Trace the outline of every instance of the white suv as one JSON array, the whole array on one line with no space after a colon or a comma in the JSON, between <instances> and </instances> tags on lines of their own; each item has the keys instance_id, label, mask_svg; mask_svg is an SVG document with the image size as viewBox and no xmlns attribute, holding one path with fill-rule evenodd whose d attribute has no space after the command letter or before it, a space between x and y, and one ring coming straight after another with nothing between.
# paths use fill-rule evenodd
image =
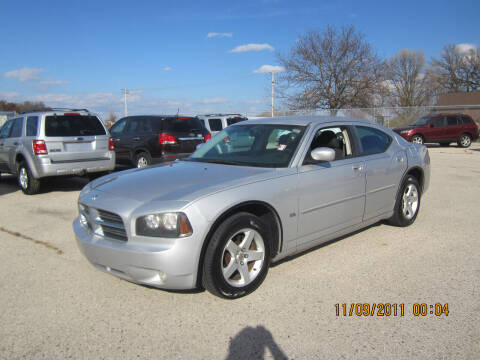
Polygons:
<instances>
[{"instance_id":1,"label":"white suv","mask_svg":"<svg viewBox=\"0 0 480 360\"><path fill-rule=\"evenodd\" d=\"M19 185L25 194L34 194L39 192L41 179L46 177L68 175L99 175L113 170L115 166L115 155L113 143L108 131L98 117L85 109L53 109L49 111L21 114L6 122L0 129L0 171L17 175Z\"/></svg>"},{"instance_id":2,"label":"white suv","mask_svg":"<svg viewBox=\"0 0 480 360\"><path fill-rule=\"evenodd\" d=\"M238 122L247 120L249 119L239 114L207 114L205 115L200 115L196 116L201 120L205 127L213 136L220 131L229 126Z\"/></svg>"}]
</instances>

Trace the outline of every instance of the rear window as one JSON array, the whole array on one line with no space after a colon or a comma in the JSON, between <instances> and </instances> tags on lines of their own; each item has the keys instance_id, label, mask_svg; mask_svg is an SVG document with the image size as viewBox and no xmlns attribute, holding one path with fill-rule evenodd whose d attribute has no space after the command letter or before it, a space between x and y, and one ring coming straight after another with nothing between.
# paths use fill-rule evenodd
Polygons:
<instances>
[{"instance_id":1,"label":"rear window","mask_svg":"<svg viewBox=\"0 0 480 360\"><path fill-rule=\"evenodd\" d=\"M472 120L469 118L464 116L460 119L462 119L462 123L465 124L472 124Z\"/></svg>"},{"instance_id":2,"label":"rear window","mask_svg":"<svg viewBox=\"0 0 480 360\"><path fill-rule=\"evenodd\" d=\"M222 124L221 119L215 118L213 118L208 120L209 122L210 130L213 131L221 131L222 129Z\"/></svg>"},{"instance_id":3,"label":"rear window","mask_svg":"<svg viewBox=\"0 0 480 360\"><path fill-rule=\"evenodd\" d=\"M193 132L201 132L202 126L199 119L195 118L185 118L181 117L179 118L168 118L164 120L164 131L169 132L176 132L180 133Z\"/></svg>"},{"instance_id":4,"label":"rear window","mask_svg":"<svg viewBox=\"0 0 480 360\"><path fill-rule=\"evenodd\" d=\"M227 118L227 126L229 126L236 123L247 120L246 118L238 117L235 117L231 118Z\"/></svg>"},{"instance_id":5,"label":"rear window","mask_svg":"<svg viewBox=\"0 0 480 360\"><path fill-rule=\"evenodd\" d=\"M62 115L58 116L47 116L45 124L45 136L56 137L81 136L106 135L106 133L99 119L95 116L67 115Z\"/></svg>"}]
</instances>

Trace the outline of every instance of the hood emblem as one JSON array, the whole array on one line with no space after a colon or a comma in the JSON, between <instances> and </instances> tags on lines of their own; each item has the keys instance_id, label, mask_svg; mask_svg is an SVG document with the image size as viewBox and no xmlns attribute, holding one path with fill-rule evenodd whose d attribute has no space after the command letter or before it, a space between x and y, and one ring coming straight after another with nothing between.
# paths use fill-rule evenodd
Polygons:
<instances>
[{"instance_id":1,"label":"hood emblem","mask_svg":"<svg viewBox=\"0 0 480 360\"><path fill-rule=\"evenodd\" d=\"M99 195L98 194L94 194L91 196L91 200L95 201L95 199L96 201Z\"/></svg>"}]
</instances>

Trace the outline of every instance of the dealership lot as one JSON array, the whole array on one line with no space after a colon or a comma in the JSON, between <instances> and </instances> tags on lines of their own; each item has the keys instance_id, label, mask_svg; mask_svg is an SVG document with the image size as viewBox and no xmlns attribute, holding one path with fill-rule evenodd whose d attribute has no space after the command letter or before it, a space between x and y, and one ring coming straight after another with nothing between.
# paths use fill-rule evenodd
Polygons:
<instances>
[{"instance_id":1,"label":"dealership lot","mask_svg":"<svg viewBox=\"0 0 480 360\"><path fill-rule=\"evenodd\" d=\"M71 224L77 213L76 201L86 179L76 178L51 180L40 195L26 196L17 188L13 177L3 175L0 184L0 344L0 358L106 358L110 359L127 358L235 358L404 359L475 359L480 355L480 248L478 229L480 186L480 143L475 143L469 149L430 147L432 169L430 189L422 200L420 213L415 223L406 229L380 224L333 242L272 267L263 285L253 294L235 301L224 301L205 292L170 292L132 284L94 269L77 250ZM404 316L349 316L350 304L377 303L404 304ZM449 315L436 316L428 311L425 316L413 316L413 305L417 303L448 305ZM336 314L335 304L346 304L347 316Z\"/></svg>"}]
</instances>

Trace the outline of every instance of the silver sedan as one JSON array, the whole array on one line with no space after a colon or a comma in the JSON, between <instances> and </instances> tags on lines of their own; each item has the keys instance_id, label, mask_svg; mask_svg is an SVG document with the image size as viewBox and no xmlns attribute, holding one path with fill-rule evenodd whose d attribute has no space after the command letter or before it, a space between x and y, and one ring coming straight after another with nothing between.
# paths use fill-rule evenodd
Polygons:
<instances>
[{"instance_id":1,"label":"silver sedan","mask_svg":"<svg viewBox=\"0 0 480 360\"><path fill-rule=\"evenodd\" d=\"M389 129L364 120L329 117L286 117L246 121L227 128L199 148L187 159L164 165L129 170L109 175L93 181L81 191L78 203L79 215L73 225L79 249L96 268L133 282L168 289L190 289L202 286L218 297L237 298L253 292L265 279L270 263L383 220L397 226L407 226L415 222L420 206L421 195L428 189L430 174L430 159L426 146L409 143Z\"/></svg>"}]
</instances>

